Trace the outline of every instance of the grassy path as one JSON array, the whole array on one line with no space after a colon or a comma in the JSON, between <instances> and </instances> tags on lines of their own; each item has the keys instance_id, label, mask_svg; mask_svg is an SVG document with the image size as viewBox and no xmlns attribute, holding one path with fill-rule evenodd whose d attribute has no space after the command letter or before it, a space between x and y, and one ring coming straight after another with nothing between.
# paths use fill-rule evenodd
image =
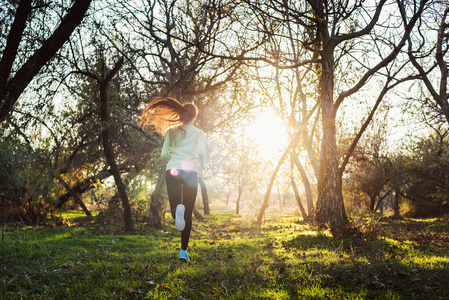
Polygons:
<instances>
[{"instance_id":1,"label":"grassy path","mask_svg":"<svg viewBox=\"0 0 449 300\"><path fill-rule=\"evenodd\" d=\"M97 225L85 223L70 227L46 228L13 228L2 226L4 234L0 243L0 299L246 299L449 299L449 228L447 220L405 221L380 220L376 228L380 231L377 239L365 240L358 238L339 240L333 239L325 232L318 232L295 217L273 217L259 229L248 220L225 212L215 212L203 222L194 221L189 253L192 263L183 263L177 260L180 237L172 223L167 223L163 230L149 229L142 224L136 224L134 233L123 233L121 225Z\"/></svg>"}]
</instances>

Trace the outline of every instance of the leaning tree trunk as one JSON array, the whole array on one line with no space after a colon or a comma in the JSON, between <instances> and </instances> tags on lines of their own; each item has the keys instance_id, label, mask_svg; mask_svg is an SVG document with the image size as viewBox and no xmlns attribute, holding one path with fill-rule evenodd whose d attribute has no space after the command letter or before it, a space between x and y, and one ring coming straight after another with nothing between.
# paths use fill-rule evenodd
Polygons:
<instances>
[{"instance_id":1,"label":"leaning tree trunk","mask_svg":"<svg viewBox=\"0 0 449 300\"><path fill-rule=\"evenodd\" d=\"M338 152L336 142L336 130L335 119L332 114L333 106L333 67L334 63L332 46L327 45L329 37L325 35L325 30L321 30L323 33L323 47L321 87L322 127L323 132L322 135L320 160L318 182L318 193L317 202L316 221L321 225L329 224L331 232L334 237L345 235L348 229L349 221L347 217L343 201L342 190L342 175L339 168Z\"/></svg>"},{"instance_id":2,"label":"leaning tree trunk","mask_svg":"<svg viewBox=\"0 0 449 300\"><path fill-rule=\"evenodd\" d=\"M389 196L392 191L391 188L389 191L385 193L382 197L378 197L378 199L377 203L371 212L375 212L380 208L382 208L382 204L385 198L389 197Z\"/></svg>"},{"instance_id":3,"label":"leaning tree trunk","mask_svg":"<svg viewBox=\"0 0 449 300\"><path fill-rule=\"evenodd\" d=\"M290 155L297 168L300 173L301 177L306 193L306 197L308 209L308 216L313 219L314 213L314 207L312 191L307 175L304 168L300 162L296 154L292 150L290 154Z\"/></svg>"},{"instance_id":4,"label":"leaning tree trunk","mask_svg":"<svg viewBox=\"0 0 449 300\"><path fill-rule=\"evenodd\" d=\"M75 191L71 188L69 184L65 182L61 176L59 175L57 178L70 194L74 199L77 204L82 208L84 212L87 216L91 216L91 213L87 208L83 202L78 196Z\"/></svg>"},{"instance_id":5,"label":"leaning tree trunk","mask_svg":"<svg viewBox=\"0 0 449 300\"><path fill-rule=\"evenodd\" d=\"M108 101L107 90L109 83L119 70L123 63L123 57L117 63L112 71L107 75L105 79L101 80L100 87L100 119L103 125L103 128L101 133L104 151L107 163L110 167L110 173L112 174L117 187L118 192L122 201L122 205L124 210L123 219L124 217L125 229L127 231L133 231L133 225L131 209L125 186L120 176L120 172L115 160L115 154L109 137L110 135L110 130L108 106Z\"/></svg>"},{"instance_id":6,"label":"leaning tree trunk","mask_svg":"<svg viewBox=\"0 0 449 300\"><path fill-rule=\"evenodd\" d=\"M205 183L202 178L203 177L199 177L199 183L201 188L201 192L203 203L204 211L204 215L208 215L210 214L209 201L207 189L207 187Z\"/></svg>"},{"instance_id":7,"label":"leaning tree trunk","mask_svg":"<svg viewBox=\"0 0 449 300\"><path fill-rule=\"evenodd\" d=\"M298 132L290 141L289 145L287 147L284 151L279 160L271 176L270 181L267 188L262 205L257 218L257 222L258 224L262 224L263 217L266 209L267 209L268 205L268 203L272 188L276 177L282 164L287 156L296 145L298 143L300 135Z\"/></svg>"},{"instance_id":8,"label":"leaning tree trunk","mask_svg":"<svg viewBox=\"0 0 449 300\"><path fill-rule=\"evenodd\" d=\"M42 41L40 48L25 62L22 62L19 70L12 76L11 69L16 58L17 48L22 37L22 34L26 27L26 23L33 5L37 5L32 1L28 0L26 1L17 1L19 4L16 16L11 28L6 46L2 54L2 58L0 62L0 122L5 120L22 93L40 70L50 61L67 40L75 29L82 21L92 1L93 0L76 0L65 16L61 20L58 27L54 31L46 40Z\"/></svg>"},{"instance_id":9,"label":"leaning tree trunk","mask_svg":"<svg viewBox=\"0 0 449 300\"><path fill-rule=\"evenodd\" d=\"M262 205L262 206L258 215L257 222L258 224L262 224L263 217L266 209L267 209L269 199L274 182L278 172L284 160L288 153L289 148L287 148L279 160L271 177L264 198Z\"/></svg>"},{"instance_id":10,"label":"leaning tree trunk","mask_svg":"<svg viewBox=\"0 0 449 300\"><path fill-rule=\"evenodd\" d=\"M293 160L291 160L291 167L290 178L296 201L297 201L301 214L304 220L308 219L307 213L306 212L301 201L297 187L297 186L294 179L293 172Z\"/></svg>"},{"instance_id":11,"label":"leaning tree trunk","mask_svg":"<svg viewBox=\"0 0 449 300\"><path fill-rule=\"evenodd\" d=\"M148 225L152 227L158 228L162 228L162 215L163 209L162 205L163 201L162 200L163 196L162 194L164 189L165 183L165 163L161 163L159 167L159 171L158 178L155 188L151 196L150 209L150 215L148 221Z\"/></svg>"}]
</instances>

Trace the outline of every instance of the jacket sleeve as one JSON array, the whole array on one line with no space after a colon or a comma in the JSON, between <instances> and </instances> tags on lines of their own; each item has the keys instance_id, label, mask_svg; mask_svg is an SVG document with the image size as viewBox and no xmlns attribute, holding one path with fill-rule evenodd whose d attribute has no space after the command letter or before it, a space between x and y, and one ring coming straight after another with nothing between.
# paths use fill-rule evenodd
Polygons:
<instances>
[{"instance_id":1,"label":"jacket sleeve","mask_svg":"<svg viewBox=\"0 0 449 300\"><path fill-rule=\"evenodd\" d=\"M203 132L202 131L197 141L197 151L199 163L201 168L205 169L206 165L205 154L205 150L206 134Z\"/></svg>"},{"instance_id":2,"label":"jacket sleeve","mask_svg":"<svg viewBox=\"0 0 449 300\"><path fill-rule=\"evenodd\" d=\"M161 157L166 160L168 161L171 157L171 140L170 136L171 136L168 132L165 138L161 152Z\"/></svg>"}]
</instances>

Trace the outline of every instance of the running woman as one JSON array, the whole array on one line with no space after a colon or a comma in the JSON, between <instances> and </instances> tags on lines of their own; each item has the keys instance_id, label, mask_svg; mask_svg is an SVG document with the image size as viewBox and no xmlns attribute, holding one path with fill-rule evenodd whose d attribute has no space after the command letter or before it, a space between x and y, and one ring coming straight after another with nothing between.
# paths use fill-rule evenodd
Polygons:
<instances>
[{"instance_id":1,"label":"running woman","mask_svg":"<svg viewBox=\"0 0 449 300\"><path fill-rule=\"evenodd\" d=\"M154 125L159 132L165 136L164 142L161 153L162 158L168 161L166 165L166 186L172 215L175 220L176 227L181 233L181 247L179 256L179 260L190 261L187 252L188 244L190 236L192 224L192 214L196 198L198 187L198 181L199 171L205 169L205 142L206 136L203 131L193 126L193 123L197 116L197 107L191 103L182 104L174 98L166 97L160 97L152 100L143 111L141 115L141 122L143 126Z\"/></svg>"}]
</instances>

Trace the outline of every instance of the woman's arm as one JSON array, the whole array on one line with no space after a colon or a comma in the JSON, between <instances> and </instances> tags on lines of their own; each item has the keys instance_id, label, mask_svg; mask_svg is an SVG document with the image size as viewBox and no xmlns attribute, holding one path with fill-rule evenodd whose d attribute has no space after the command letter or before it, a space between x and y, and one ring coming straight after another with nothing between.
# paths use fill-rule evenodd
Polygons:
<instances>
[{"instance_id":1,"label":"woman's arm","mask_svg":"<svg viewBox=\"0 0 449 300\"><path fill-rule=\"evenodd\" d=\"M171 144L171 140L170 136L172 136L168 133L167 132L163 145L161 152L161 157L166 160L169 160L171 157L171 150L170 152Z\"/></svg>"}]
</instances>

